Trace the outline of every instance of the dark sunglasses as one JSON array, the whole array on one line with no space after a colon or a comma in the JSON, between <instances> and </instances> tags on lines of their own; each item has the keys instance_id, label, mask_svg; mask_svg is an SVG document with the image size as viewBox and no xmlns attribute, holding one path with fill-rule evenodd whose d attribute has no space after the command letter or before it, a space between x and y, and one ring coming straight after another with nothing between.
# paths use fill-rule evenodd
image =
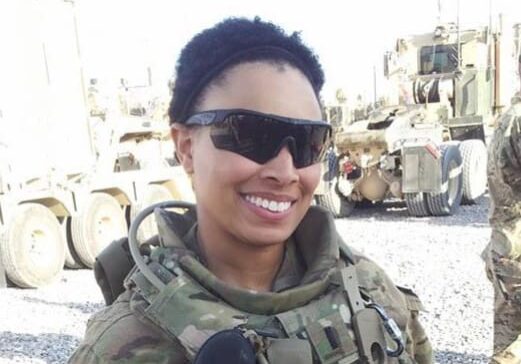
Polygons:
<instances>
[{"instance_id":1,"label":"dark sunglasses","mask_svg":"<svg viewBox=\"0 0 521 364\"><path fill-rule=\"evenodd\" d=\"M331 126L323 121L314 121L290 118L241 109L230 109L228 110L212 110L194 114L187 119L185 126L211 126L210 136L213 143L216 148L236 153L262 165L275 157L286 144L293 158L293 162L296 168L303 168L322 161L331 139Z\"/></svg>"}]
</instances>

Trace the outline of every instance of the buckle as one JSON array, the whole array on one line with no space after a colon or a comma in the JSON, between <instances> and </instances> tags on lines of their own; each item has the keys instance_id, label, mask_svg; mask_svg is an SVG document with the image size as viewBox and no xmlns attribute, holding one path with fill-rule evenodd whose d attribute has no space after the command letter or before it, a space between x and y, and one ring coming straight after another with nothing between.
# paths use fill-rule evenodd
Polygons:
<instances>
[{"instance_id":1,"label":"buckle","mask_svg":"<svg viewBox=\"0 0 521 364\"><path fill-rule=\"evenodd\" d=\"M389 317L387 313L382 306L374 303L369 303L366 307L375 309L378 314L382 320L384 327L386 331L398 347L394 350L388 347L386 348L386 352L388 356L393 357L399 357L403 352L405 347L402 336L402 332L396 323L395 320Z\"/></svg>"}]
</instances>

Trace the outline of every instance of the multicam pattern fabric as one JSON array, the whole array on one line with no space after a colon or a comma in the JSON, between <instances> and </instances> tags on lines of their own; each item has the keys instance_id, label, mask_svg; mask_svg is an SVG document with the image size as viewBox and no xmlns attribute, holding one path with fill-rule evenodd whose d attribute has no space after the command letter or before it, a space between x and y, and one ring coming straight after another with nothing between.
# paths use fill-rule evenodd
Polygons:
<instances>
[{"instance_id":1,"label":"multicam pattern fabric","mask_svg":"<svg viewBox=\"0 0 521 364\"><path fill-rule=\"evenodd\" d=\"M488 169L488 180L491 199L491 211L490 220L492 231L490 242L483 253L483 257L486 263L487 274L494 286L495 298L494 327L494 352L493 363L508 364L521 364L521 93L512 99L513 105L500 119L489 148Z\"/></svg>"},{"instance_id":2,"label":"multicam pattern fabric","mask_svg":"<svg viewBox=\"0 0 521 364\"><path fill-rule=\"evenodd\" d=\"M181 223L175 213L163 211L156 214L163 246L150 255L150 264L161 261L160 270L169 267L170 271L177 272L161 292L140 279L140 272L135 273L129 281L132 288L121 295L116 302L93 317L88 324L85 338L69 363L189 363L204 341L217 331L243 325L246 330L262 328L280 338L272 340L274 350L286 340L290 345L306 343L308 340L296 340L295 334L305 327L309 343L307 351L315 350L315 364L319 355L323 363L337 363L339 357L344 357L343 363L353 363L358 357L356 337L348 323L352 315L339 289L330 290L331 286L327 284L338 270L347 266L340 254L339 244L343 244L335 229L331 215L320 208L312 207L288 243L291 248L287 250L275 283L295 281L295 285L265 293L259 293L230 287L216 277L204 267L204 262L198 259L194 227L195 221ZM361 291L383 307L401 328L407 350L398 358L389 363L432 363L432 348L417 318L422 305L411 291L398 289L379 267L362 255L354 253L352 258ZM324 328L329 325L339 334L338 348L332 348L330 340L324 336ZM275 359L281 351L271 357L268 349L269 363L281 363ZM170 239L177 232L183 239ZM293 275L292 280L285 279L287 275ZM312 356L302 353L301 358ZM288 334L294 342L287 341ZM168 277L168 271L160 276Z\"/></svg>"}]
</instances>

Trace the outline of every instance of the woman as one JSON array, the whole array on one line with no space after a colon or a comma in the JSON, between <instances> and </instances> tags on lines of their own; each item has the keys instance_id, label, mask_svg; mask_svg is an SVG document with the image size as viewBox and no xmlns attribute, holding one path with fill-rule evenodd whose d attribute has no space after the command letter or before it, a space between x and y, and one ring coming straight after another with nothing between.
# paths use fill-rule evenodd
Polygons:
<instances>
[{"instance_id":1,"label":"woman","mask_svg":"<svg viewBox=\"0 0 521 364\"><path fill-rule=\"evenodd\" d=\"M364 257L350 253L337 234L332 217L321 208L309 207L320 178L320 161L328 146L330 126L322 120L319 93L325 79L318 59L296 34L288 36L277 26L260 20L228 19L194 37L183 50L177 64L177 76L169 113L178 160L192 178L197 206L183 215L167 211L156 211L160 244L147 256L148 268L138 269L126 280L127 290L109 307L90 320L84 341L70 362L121 362L216 363L218 357L228 362L249 362L233 359L234 354L261 363L278 363L431 362L431 348L417 319L420 304L413 293L397 289L381 269ZM401 329L393 328L390 315ZM153 272L153 279L140 270Z\"/></svg>"}]
</instances>

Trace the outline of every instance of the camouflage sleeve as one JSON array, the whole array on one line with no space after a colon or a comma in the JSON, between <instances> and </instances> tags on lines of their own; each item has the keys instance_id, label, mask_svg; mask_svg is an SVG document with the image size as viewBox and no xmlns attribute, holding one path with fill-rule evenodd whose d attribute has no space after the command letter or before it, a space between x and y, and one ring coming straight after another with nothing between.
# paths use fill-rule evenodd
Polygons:
<instances>
[{"instance_id":1,"label":"camouflage sleeve","mask_svg":"<svg viewBox=\"0 0 521 364\"><path fill-rule=\"evenodd\" d=\"M489 148L488 169L488 179L491 202L491 213L490 220L493 231L490 244L485 254L490 258L494 255L515 259L521 258L521 103L517 103L501 117Z\"/></svg>"},{"instance_id":2,"label":"camouflage sleeve","mask_svg":"<svg viewBox=\"0 0 521 364\"><path fill-rule=\"evenodd\" d=\"M368 293L375 302L383 306L386 311L396 322L402 331L405 339L407 354L419 364L428 364L432 363L433 357L432 347L423 327L419 320L420 311L424 310L419 298L414 293L412 290L397 287L382 269L376 264L367 258L355 252L354 256L355 258L359 282L363 290Z\"/></svg>"},{"instance_id":3,"label":"camouflage sleeve","mask_svg":"<svg viewBox=\"0 0 521 364\"><path fill-rule=\"evenodd\" d=\"M131 363L135 364L142 363L160 363L181 364L188 363L185 353L184 348L174 341L167 338L160 332L139 320L130 308L129 301L130 293L125 292L117 301L92 317L88 323L85 338L79 347L69 360L70 364L97 363Z\"/></svg>"},{"instance_id":4,"label":"camouflage sleeve","mask_svg":"<svg viewBox=\"0 0 521 364\"><path fill-rule=\"evenodd\" d=\"M416 362L419 363L432 363L433 352L431 344L422 325L421 324L419 319L420 315L420 311L425 311L425 310L419 298L412 290L401 287L397 288L404 294L410 315L406 328L407 335L406 350L413 355Z\"/></svg>"},{"instance_id":5,"label":"camouflage sleeve","mask_svg":"<svg viewBox=\"0 0 521 364\"><path fill-rule=\"evenodd\" d=\"M102 363L101 359L97 356L90 346L82 344L74 353L69 359L68 362L70 364L95 364Z\"/></svg>"}]
</instances>

